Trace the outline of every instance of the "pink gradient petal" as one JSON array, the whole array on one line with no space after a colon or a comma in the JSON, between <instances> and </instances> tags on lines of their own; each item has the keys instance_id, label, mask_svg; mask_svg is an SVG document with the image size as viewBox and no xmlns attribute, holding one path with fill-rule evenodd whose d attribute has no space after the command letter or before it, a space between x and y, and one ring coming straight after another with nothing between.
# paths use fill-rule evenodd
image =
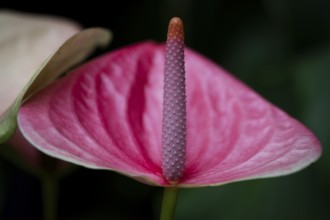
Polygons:
<instances>
[{"instance_id":1,"label":"pink gradient petal","mask_svg":"<svg viewBox=\"0 0 330 220\"><path fill-rule=\"evenodd\" d=\"M321 145L317 138L310 131L297 121L261 97L252 90L225 71L204 58L194 53L187 53L186 59L187 77L187 153L186 172L181 184L186 186L207 185L217 185L242 180L285 175L302 169L319 158L321 154Z\"/></svg>"},{"instance_id":2,"label":"pink gradient petal","mask_svg":"<svg viewBox=\"0 0 330 220\"><path fill-rule=\"evenodd\" d=\"M81 67L30 99L22 107L19 113L19 125L25 137L38 148L48 154L86 167L113 170L132 177L145 183L164 186L168 185L161 172L161 133L164 57L164 46L152 43L140 43L108 54ZM317 159L321 153L320 144L314 135L298 122L266 101L250 89L211 62L187 49L186 54L187 108L187 145L186 166L183 178L178 185L188 187L220 184L247 179L284 175L301 169Z\"/></svg>"},{"instance_id":3,"label":"pink gradient petal","mask_svg":"<svg viewBox=\"0 0 330 220\"><path fill-rule=\"evenodd\" d=\"M149 84L154 76L149 74L152 67L156 45L149 44L121 50L103 57L79 68L68 76L31 99L22 108L19 114L19 123L23 132L27 139L41 150L51 155L92 168L98 168L111 169L133 177L145 182L155 182L149 184L165 184L160 167L161 149L159 148L161 137L153 134L160 124L161 118L153 120L160 115L153 112L149 115L146 107L153 108L153 102L159 102L161 97L154 97L153 91L158 89L161 96L161 89L156 88L154 84ZM147 89L151 90L149 97L145 97ZM160 104L158 110L161 114Z\"/></svg>"}]
</instances>

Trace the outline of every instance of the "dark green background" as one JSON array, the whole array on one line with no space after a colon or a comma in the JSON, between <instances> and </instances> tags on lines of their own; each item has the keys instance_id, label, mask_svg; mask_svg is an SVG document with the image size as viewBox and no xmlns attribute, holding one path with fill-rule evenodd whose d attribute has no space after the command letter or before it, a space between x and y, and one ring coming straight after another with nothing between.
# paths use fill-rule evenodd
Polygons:
<instances>
[{"instance_id":1,"label":"dark green background","mask_svg":"<svg viewBox=\"0 0 330 220\"><path fill-rule=\"evenodd\" d=\"M329 118L330 106L330 0L266 0L262 1L230 0L222 1L202 0L132 1L107 1L111 6L105 6L103 2L93 1L87 3L77 2L75 9L68 9L65 4L52 1L25 6L17 3L2 1L0 7L47 14L60 15L74 19L87 27L94 26L102 26L111 29L115 36L109 50L139 41L150 39L163 42L165 38L167 23L172 16L181 16L185 22L186 44L223 66L262 95L308 126L321 140L324 152L320 160L301 172L290 176L268 179L242 182L216 187L182 190L179 198L176 219L238 220L244 219L263 220L316 220L330 218L330 157L329 153L330 135L330 122ZM147 186L112 172L89 170L81 168L61 181L59 216L60 220L147 219L158 219L161 196L161 188ZM39 182L36 178L23 172L6 160L0 159L0 219L41 219L41 199Z\"/></svg>"}]
</instances>

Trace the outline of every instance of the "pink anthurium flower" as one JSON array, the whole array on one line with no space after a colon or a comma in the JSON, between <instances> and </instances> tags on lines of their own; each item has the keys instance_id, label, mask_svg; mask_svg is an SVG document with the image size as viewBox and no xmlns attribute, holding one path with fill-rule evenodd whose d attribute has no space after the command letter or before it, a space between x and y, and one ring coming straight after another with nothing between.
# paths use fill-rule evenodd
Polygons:
<instances>
[{"instance_id":1,"label":"pink anthurium flower","mask_svg":"<svg viewBox=\"0 0 330 220\"><path fill-rule=\"evenodd\" d=\"M94 60L78 68L68 75L34 96L23 105L19 113L19 126L26 138L40 150L52 156L90 168L113 170L148 184L160 186L194 187L223 184L236 181L285 175L302 169L319 158L322 150L319 141L306 127L276 107L217 65L190 49L184 49L182 23L180 19L175 18L170 21L166 51L164 45L151 42L143 42L117 50Z\"/></svg>"}]
</instances>

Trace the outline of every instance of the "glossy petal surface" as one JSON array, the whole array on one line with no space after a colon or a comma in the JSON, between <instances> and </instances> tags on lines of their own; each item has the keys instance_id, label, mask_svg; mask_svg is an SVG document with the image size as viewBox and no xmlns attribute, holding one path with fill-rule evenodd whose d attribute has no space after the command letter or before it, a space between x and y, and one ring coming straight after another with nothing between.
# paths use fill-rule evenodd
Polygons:
<instances>
[{"instance_id":1,"label":"glossy petal surface","mask_svg":"<svg viewBox=\"0 0 330 220\"><path fill-rule=\"evenodd\" d=\"M151 43L141 43L113 52L82 66L66 77L39 93L23 105L19 113L19 125L25 137L39 149L53 156L87 167L114 170L146 183L163 186L168 184L162 175L161 168L161 137L164 53L164 46ZM301 169L317 159L321 152L320 144L314 135L298 122L266 101L246 86L217 66L194 52L186 49L187 112L187 135L186 166L184 175L179 184L183 187L192 187L222 184L247 179L284 175Z\"/></svg>"}]
</instances>

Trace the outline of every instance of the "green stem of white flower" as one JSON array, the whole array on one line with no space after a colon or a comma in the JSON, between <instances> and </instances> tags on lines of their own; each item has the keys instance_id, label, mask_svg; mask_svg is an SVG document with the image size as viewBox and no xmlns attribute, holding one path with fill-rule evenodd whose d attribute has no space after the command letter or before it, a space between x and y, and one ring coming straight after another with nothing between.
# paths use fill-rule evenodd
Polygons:
<instances>
[{"instance_id":1,"label":"green stem of white flower","mask_svg":"<svg viewBox=\"0 0 330 220\"><path fill-rule=\"evenodd\" d=\"M44 175L41 179L42 188L43 202L43 212L44 220L55 220L57 219L57 215L58 189L58 180L56 176L54 175L48 174L50 175Z\"/></svg>"}]
</instances>

